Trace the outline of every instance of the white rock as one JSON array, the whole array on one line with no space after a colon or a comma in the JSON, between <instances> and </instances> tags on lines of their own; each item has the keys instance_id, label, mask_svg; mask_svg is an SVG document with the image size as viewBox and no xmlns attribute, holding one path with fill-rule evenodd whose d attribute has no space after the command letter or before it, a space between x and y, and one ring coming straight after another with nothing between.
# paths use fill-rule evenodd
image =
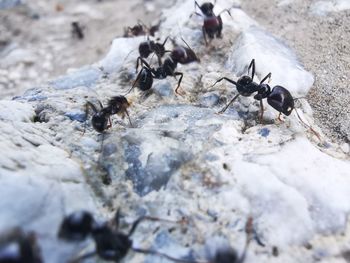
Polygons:
<instances>
[{"instance_id":1,"label":"white rock","mask_svg":"<svg viewBox=\"0 0 350 263\"><path fill-rule=\"evenodd\" d=\"M328 1L323 0L321 1L317 1L312 4L310 8L310 12L315 15L324 16L331 12L338 12L350 9L350 1L346 0L338 0Z\"/></svg>"},{"instance_id":2,"label":"white rock","mask_svg":"<svg viewBox=\"0 0 350 263\"><path fill-rule=\"evenodd\" d=\"M279 40L265 31L257 27L251 27L242 33L231 50L225 66L239 76L247 73L248 66L252 59L255 59L256 73L260 80L270 72L272 73L271 86L276 85L280 85L286 88L291 92L293 96L301 95L305 95L311 87L314 81L313 76L302 67L293 51L280 40Z\"/></svg>"}]
</instances>

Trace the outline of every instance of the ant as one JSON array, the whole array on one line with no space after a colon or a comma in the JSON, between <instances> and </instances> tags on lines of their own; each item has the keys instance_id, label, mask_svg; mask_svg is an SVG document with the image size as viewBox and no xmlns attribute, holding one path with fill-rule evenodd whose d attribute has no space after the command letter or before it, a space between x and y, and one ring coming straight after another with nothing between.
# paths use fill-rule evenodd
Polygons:
<instances>
[{"instance_id":1,"label":"ant","mask_svg":"<svg viewBox=\"0 0 350 263\"><path fill-rule=\"evenodd\" d=\"M79 22L75 22L77 21L71 23L72 29L72 33L73 37L76 37L81 40L82 39L84 38L83 27L80 26Z\"/></svg>"},{"instance_id":2,"label":"ant","mask_svg":"<svg viewBox=\"0 0 350 263\"><path fill-rule=\"evenodd\" d=\"M163 43L155 42L152 40L147 39L149 40L140 43L139 48L139 53L141 58L148 58L151 53L153 53L157 56L159 65L160 67L162 63L161 60L161 59L164 55L167 52L171 52L167 50L166 51L164 47L169 37L167 37L164 41ZM136 66L136 70L137 72L137 68Z\"/></svg>"},{"instance_id":3,"label":"ant","mask_svg":"<svg viewBox=\"0 0 350 263\"><path fill-rule=\"evenodd\" d=\"M90 234L95 243L96 251L84 254L76 258L71 262L78 262L81 260L89 258L96 255L105 260L116 262L120 262L127 254L131 250L141 253L159 255L175 262L197 263L196 262L178 259L154 250L150 250L133 247L133 243L131 236L141 222L145 220L154 221L162 221L174 223L179 223L174 221L148 216L142 216L135 220L127 234L119 231L120 219L120 210L118 209L112 222L97 223L90 212L84 211L75 212L64 218L59 230L58 237L67 241L84 241Z\"/></svg>"},{"instance_id":4,"label":"ant","mask_svg":"<svg viewBox=\"0 0 350 263\"><path fill-rule=\"evenodd\" d=\"M259 84L253 81L255 73L255 61L253 58L248 67L248 75L241 76L236 82L230 79L225 77L221 78L215 82L212 86L221 81L225 80L235 85L238 93L218 114L224 113L227 109L240 95L248 97L256 92L258 93L254 95L254 99L259 101L260 105L260 116L259 120L262 124L264 109L262 100L266 98L269 105L279 112L278 118L281 122L280 118L282 113L288 117L295 108L294 101L298 99L293 97L290 92L285 88L281 86L277 85L271 89L271 88L268 84L264 83L267 79L271 80L271 72L264 77ZM295 110L298 118L303 125L304 125L321 141L320 135L310 126L303 121L300 116L298 112ZM250 70L252 67L252 74L250 78L249 74Z\"/></svg>"},{"instance_id":5,"label":"ant","mask_svg":"<svg viewBox=\"0 0 350 263\"><path fill-rule=\"evenodd\" d=\"M266 98L269 105L279 112L279 119L282 112L285 116L289 116L294 108L294 100L290 92L285 88L281 86L276 86L271 89L271 88L268 84L264 83L267 79L271 80L271 73L269 73L263 78L259 84L253 81L255 73L255 61L253 58L249 65L248 70L248 75L241 76L236 82L230 79L225 77L221 78L215 82L212 86L221 81L225 80L235 85L238 93L222 110L218 112L220 114L226 111L227 109L240 95L248 97L257 91L257 94L253 97L260 102L260 107L261 111L260 118L260 122L262 122L264 109L262 100ZM252 67L252 74L250 78L249 74L250 70Z\"/></svg>"},{"instance_id":6,"label":"ant","mask_svg":"<svg viewBox=\"0 0 350 263\"><path fill-rule=\"evenodd\" d=\"M142 68L135 80L132 87L129 92L135 87L139 87L140 90L145 91L151 88L153 83L153 79L164 79L168 76L172 76L176 78L176 76L180 76L175 92L177 95L183 77L183 73L176 71L177 63L183 64L187 64L195 61L200 62L200 60L186 42L182 39L187 46L187 47L182 46L178 45L171 51L170 56L165 59L162 65L156 68L152 68L144 59L140 57L137 60L136 67L137 69L141 61Z\"/></svg>"},{"instance_id":7,"label":"ant","mask_svg":"<svg viewBox=\"0 0 350 263\"><path fill-rule=\"evenodd\" d=\"M128 37L139 36L148 34L152 36L156 35L155 34L159 29L159 28L161 21L156 25L149 27L144 24L141 20L138 20L138 22L135 26L131 27L124 28L124 36L122 37Z\"/></svg>"},{"instance_id":8,"label":"ant","mask_svg":"<svg viewBox=\"0 0 350 263\"><path fill-rule=\"evenodd\" d=\"M130 118L127 109L130 105L126 98L123 96L115 96L110 99L107 106L103 107L102 103L99 101L100 106L101 110L97 110L96 106L92 102L88 101L85 105L85 115L88 116L89 108L93 109L93 113L91 121L93 128L98 132L103 133L104 131L112 126L110 118L111 115L117 114L124 118L126 113L129 120L130 126L132 126ZM84 134L86 127L86 122L84 128Z\"/></svg>"},{"instance_id":9,"label":"ant","mask_svg":"<svg viewBox=\"0 0 350 263\"><path fill-rule=\"evenodd\" d=\"M212 39L216 36L216 38L222 38L222 34L223 24L220 14L226 11L232 18L230 11L228 10L230 9L225 9L218 14L220 15L215 15L213 10L214 6L211 2L206 2L201 5L199 5L196 0L195 3L195 10L197 6L201 10L201 14L195 11L194 14L201 16L205 15L204 16L204 22L202 27L202 31L206 46L208 44L207 37L206 38L207 34L209 38Z\"/></svg>"},{"instance_id":10,"label":"ant","mask_svg":"<svg viewBox=\"0 0 350 263\"><path fill-rule=\"evenodd\" d=\"M37 244L36 235L32 232L28 233L24 233L20 228L15 228L10 231L2 236L0 236L0 263L24 263L22 262L31 263L43 263L40 250Z\"/></svg>"}]
</instances>

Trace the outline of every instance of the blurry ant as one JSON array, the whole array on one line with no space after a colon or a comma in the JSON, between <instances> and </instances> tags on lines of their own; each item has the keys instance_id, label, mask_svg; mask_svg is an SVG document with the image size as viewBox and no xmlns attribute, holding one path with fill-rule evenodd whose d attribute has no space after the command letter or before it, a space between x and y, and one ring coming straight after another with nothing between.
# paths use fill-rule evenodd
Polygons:
<instances>
[{"instance_id":1,"label":"blurry ant","mask_svg":"<svg viewBox=\"0 0 350 263\"><path fill-rule=\"evenodd\" d=\"M254 230L253 227L253 218L249 217L246 223L245 227L245 231L247 236L246 238L245 247L241 256L238 256L237 251L235 250L231 247L230 246L219 249L216 251L213 257L208 263L243 263L245 260L247 251L250 243L252 239L252 234Z\"/></svg>"},{"instance_id":2,"label":"blurry ant","mask_svg":"<svg viewBox=\"0 0 350 263\"><path fill-rule=\"evenodd\" d=\"M238 93L222 110L218 112L219 114L224 113L227 109L240 95L248 97L256 92L258 93L254 95L254 99L259 101L260 105L260 116L259 120L262 124L264 109L262 100L266 98L269 105L279 112L278 118L281 122L280 118L282 113L288 117L295 108L294 103L295 100L287 89L283 87L278 85L272 88L268 84L264 83L267 79L271 80L271 72L266 75L260 82L259 84L253 81L255 73L255 61L253 58L248 67L248 75L241 76L236 82L228 78L224 77L217 80L212 86L221 81L225 80L235 85ZM300 121L305 125L320 139L319 134L315 131L301 119L297 111L295 110ZM250 70L252 67L252 74L250 78L249 74Z\"/></svg>"},{"instance_id":3,"label":"blurry ant","mask_svg":"<svg viewBox=\"0 0 350 263\"><path fill-rule=\"evenodd\" d=\"M43 263L40 250L37 244L36 237L35 233L31 232L29 233L25 233L19 228L15 228L7 233L0 236L0 263L24 263L22 262L31 263Z\"/></svg>"},{"instance_id":4,"label":"blurry ant","mask_svg":"<svg viewBox=\"0 0 350 263\"><path fill-rule=\"evenodd\" d=\"M154 53L157 57L159 66L163 65L162 64L161 58L163 57L166 52L171 52L167 50L166 51L164 47L169 37L167 37L164 41L163 43L155 42L152 39L151 41L148 37L147 41L141 42L139 46L139 57L144 58L148 58L151 53ZM137 70L137 68L138 64L136 67L136 72Z\"/></svg>"},{"instance_id":5,"label":"blurry ant","mask_svg":"<svg viewBox=\"0 0 350 263\"><path fill-rule=\"evenodd\" d=\"M81 40L82 39L84 38L83 28L84 30L84 28L80 26L79 22L75 22L77 21L71 23L72 29L72 36L77 38Z\"/></svg>"},{"instance_id":6,"label":"blurry ant","mask_svg":"<svg viewBox=\"0 0 350 263\"><path fill-rule=\"evenodd\" d=\"M159 29L159 27L161 23L161 21L157 24L149 27L144 24L141 20L138 20L137 24L135 26L131 27L124 28L124 33L123 37L132 37L136 36L147 35L154 36L155 34Z\"/></svg>"},{"instance_id":7,"label":"blurry ant","mask_svg":"<svg viewBox=\"0 0 350 263\"><path fill-rule=\"evenodd\" d=\"M183 39L182 39L187 46L187 47L182 46L178 45L171 51L170 56L165 59L162 65L156 68L152 68L144 59L140 57L137 59L136 68L138 67L141 62L142 68L140 72L139 72L133 85L129 92L135 87L139 87L140 90L145 91L151 88L153 83L153 79L164 79L168 76L172 76L176 78L176 76L180 76L175 92L177 95L183 77L183 73L176 71L177 63L183 64L187 64L195 61L200 62L199 58L197 57L195 53Z\"/></svg>"},{"instance_id":8,"label":"blurry ant","mask_svg":"<svg viewBox=\"0 0 350 263\"><path fill-rule=\"evenodd\" d=\"M126 114L129 120L130 126L132 126L130 118L127 109L130 105L126 98L123 96L115 96L110 99L107 106L103 107L102 103L99 101L100 106L101 110L97 110L96 106L92 102L88 101L85 105L85 115L88 116L89 108L93 109L93 113L91 121L93 127L97 132L102 133L107 129L112 126L110 116L116 114L121 115L122 118L124 118ZM86 127L86 122L84 128L84 134Z\"/></svg>"},{"instance_id":9,"label":"blurry ant","mask_svg":"<svg viewBox=\"0 0 350 263\"><path fill-rule=\"evenodd\" d=\"M90 234L95 243L96 251L91 252L77 257L71 262L79 262L84 259L92 257L96 255L105 260L116 262L120 262L127 254L130 250L141 253L159 255L175 262L197 263L196 262L178 259L154 250L142 249L133 247L133 242L130 238L140 223L145 220L154 221L161 221L175 223L179 222L147 216L141 216L133 223L127 235L119 230L120 220L120 210L118 209L112 222L97 223L89 212L83 211L75 212L64 218L58 233L58 237L67 241L84 241Z\"/></svg>"},{"instance_id":10,"label":"blurry ant","mask_svg":"<svg viewBox=\"0 0 350 263\"><path fill-rule=\"evenodd\" d=\"M196 0L195 3L195 10L197 6L201 10L201 14L195 11L194 14L200 16L204 16L204 22L202 27L202 31L206 46L208 43L206 35L211 39L213 39L215 35L216 37L217 38L222 38L222 34L223 24L220 14L224 12L226 12L232 17L230 12L229 9L225 9L220 12L217 16L215 15L213 10L214 6L215 5L209 2L206 2L201 5L199 5ZM193 15L191 14L190 18Z\"/></svg>"}]
</instances>

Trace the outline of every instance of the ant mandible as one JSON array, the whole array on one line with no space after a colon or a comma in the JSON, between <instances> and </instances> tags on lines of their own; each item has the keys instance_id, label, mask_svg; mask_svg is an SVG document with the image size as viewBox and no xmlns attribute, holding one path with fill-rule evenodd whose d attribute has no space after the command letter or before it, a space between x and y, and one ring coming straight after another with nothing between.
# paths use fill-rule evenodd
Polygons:
<instances>
[{"instance_id":1,"label":"ant mandible","mask_svg":"<svg viewBox=\"0 0 350 263\"><path fill-rule=\"evenodd\" d=\"M139 224L144 220L157 221L162 221L174 223L179 223L169 220L146 216L141 216L133 223L127 235L119 230L120 210L118 209L112 222L97 223L89 212L85 211L81 211L75 212L64 218L59 229L58 237L67 241L84 241L90 234L95 242L96 251L84 254L74 259L73 262L79 262L84 259L92 257L96 255L105 260L116 262L120 262L127 254L131 250L141 253L159 255L175 262L198 263L191 261L178 259L154 250L143 249L132 247L133 243L130 237L134 232Z\"/></svg>"},{"instance_id":2,"label":"ant mandible","mask_svg":"<svg viewBox=\"0 0 350 263\"><path fill-rule=\"evenodd\" d=\"M201 14L195 11L194 14L201 16L205 15L204 16L204 20L202 28L203 38L204 36L205 43L207 46L208 42L206 36L207 34L210 39L213 39L215 35L218 38L222 38L222 34L223 24L220 14L226 11L232 18L230 11L228 10L230 9L225 9L218 14L220 15L215 15L213 10L214 6L211 2L206 2L201 5L199 5L196 0L195 2L195 8L197 7L201 10Z\"/></svg>"},{"instance_id":3,"label":"ant mandible","mask_svg":"<svg viewBox=\"0 0 350 263\"><path fill-rule=\"evenodd\" d=\"M41 255L40 250L37 244L36 235L32 232L28 233L24 233L20 228L15 228L10 231L4 235L0 236L0 263L21 263L25 262L28 263L42 263L43 261Z\"/></svg>"},{"instance_id":4,"label":"ant mandible","mask_svg":"<svg viewBox=\"0 0 350 263\"><path fill-rule=\"evenodd\" d=\"M85 105L85 115L88 116L89 110L91 108L93 112L91 122L94 129L98 132L103 133L107 129L111 127L111 123L110 116L116 114L121 115L122 118L124 118L126 114L129 120L130 126L132 126L130 118L127 109L130 105L126 98L123 96L115 96L110 99L107 106L103 107L102 103L99 101L100 106L101 110L97 110L96 106L92 102L88 101ZM84 128L84 134L86 127L86 122Z\"/></svg>"},{"instance_id":5,"label":"ant mandible","mask_svg":"<svg viewBox=\"0 0 350 263\"><path fill-rule=\"evenodd\" d=\"M195 53L183 39L182 39L187 46L187 47L182 46L178 45L171 51L170 56L165 59L162 65L156 68L152 68L144 59L140 57L137 60L136 67L137 69L141 62L142 68L134 82L132 87L129 92L135 87L139 87L140 90L145 91L151 88L153 83L153 79L164 79L168 76L174 76L172 77L180 76L175 92L177 95L183 77L183 73L176 71L177 63L183 64L187 64L195 61L200 62L199 58L197 57Z\"/></svg>"},{"instance_id":6,"label":"ant mandible","mask_svg":"<svg viewBox=\"0 0 350 263\"><path fill-rule=\"evenodd\" d=\"M282 112L285 116L289 116L294 108L294 100L291 94L288 90L281 86L276 86L271 89L271 88L268 84L264 83L266 80L271 78L271 73L269 73L263 78L259 84L253 81L255 73L255 61L253 58L249 65L248 70L248 75L241 76L236 82L228 78L224 77L217 80L212 86L221 81L225 80L235 85L238 93L222 110L218 112L220 114L226 111L227 109L240 95L248 97L257 91L257 94L253 97L260 102L260 122L262 122L264 109L262 100L266 98L269 105L279 112L279 119ZM252 67L252 74L250 78L249 72Z\"/></svg>"}]
</instances>

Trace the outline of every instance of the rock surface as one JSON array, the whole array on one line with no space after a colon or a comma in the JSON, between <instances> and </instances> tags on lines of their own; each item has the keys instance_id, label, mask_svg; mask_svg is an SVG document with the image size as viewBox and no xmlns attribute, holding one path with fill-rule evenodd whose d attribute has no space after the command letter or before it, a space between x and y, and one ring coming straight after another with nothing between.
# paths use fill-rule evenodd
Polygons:
<instances>
[{"instance_id":1,"label":"rock surface","mask_svg":"<svg viewBox=\"0 0 350 263\"><path fill-rule=\"evenodd\" d=\"M246 236L243 230L248 216L253 218L256 235L265 246L261 246L254 238L245 262L346 262L350 236L347 226L350 207L347 199L350 194L349 157L342 147L331 143L315 124L307 101L300 99L296 109L301 118L320 134L320 139L300 122L295 111L281 122L276 120L278 113L265 102L264 124L259 123L259 103L251 97L239 97L223 115L216 114L238 91L228 81L211 86L219 78L225 76L235 80L246 72L251 59L256 59L256 81L272 71L271 86L282 85L289 89L294 97L304 96L313 84L314 76L303 68L293 51L280 40L261 27L240 8L234 7L230 16L222 14L224 24L223 39L214 39L209 46L205 46L201 31L202 20L188 18L194 5L191 1L181 1L164 13L162 27L158 35L163 40L171 32L177 43L181 43L178 30L201 59L200 63L178 65L178 71L185 73L181 85L182 96L176 95L173 91L177 83L176 79L154 80L154 87L148 93L133 89L127 96L131 103L130 112L132 127L124 120L112 115L112 128L101 135L91 128L90 116L85 116L84 107L86 101L107 103L109 97L128 92L136 76L135 72L136 48L143 38L115 39L106 57L98 62L31 89L11 100L0 100L0 141L3 151L0 163L0 232L16 225L37 232L46 262L63 262L79 252L83 246L56 241L57 230L63 216L77 209L91 210L99 218L110 218L119 206L123 212L123 226L130 223L138 216L147 214L175 220L185 217L189 223L183 227L156 223L144 223L134 235L136 247L151 247L178 258L197 259L209 258L216 245L229 243L241 253ZM169 262L158 257L129 253L124 262ZM218 0L215 13L232 3ZM179 19L177 10L183 10L183 19ZM83 135L86 118L87 128Z\"/></svg>"}]
</instances>

